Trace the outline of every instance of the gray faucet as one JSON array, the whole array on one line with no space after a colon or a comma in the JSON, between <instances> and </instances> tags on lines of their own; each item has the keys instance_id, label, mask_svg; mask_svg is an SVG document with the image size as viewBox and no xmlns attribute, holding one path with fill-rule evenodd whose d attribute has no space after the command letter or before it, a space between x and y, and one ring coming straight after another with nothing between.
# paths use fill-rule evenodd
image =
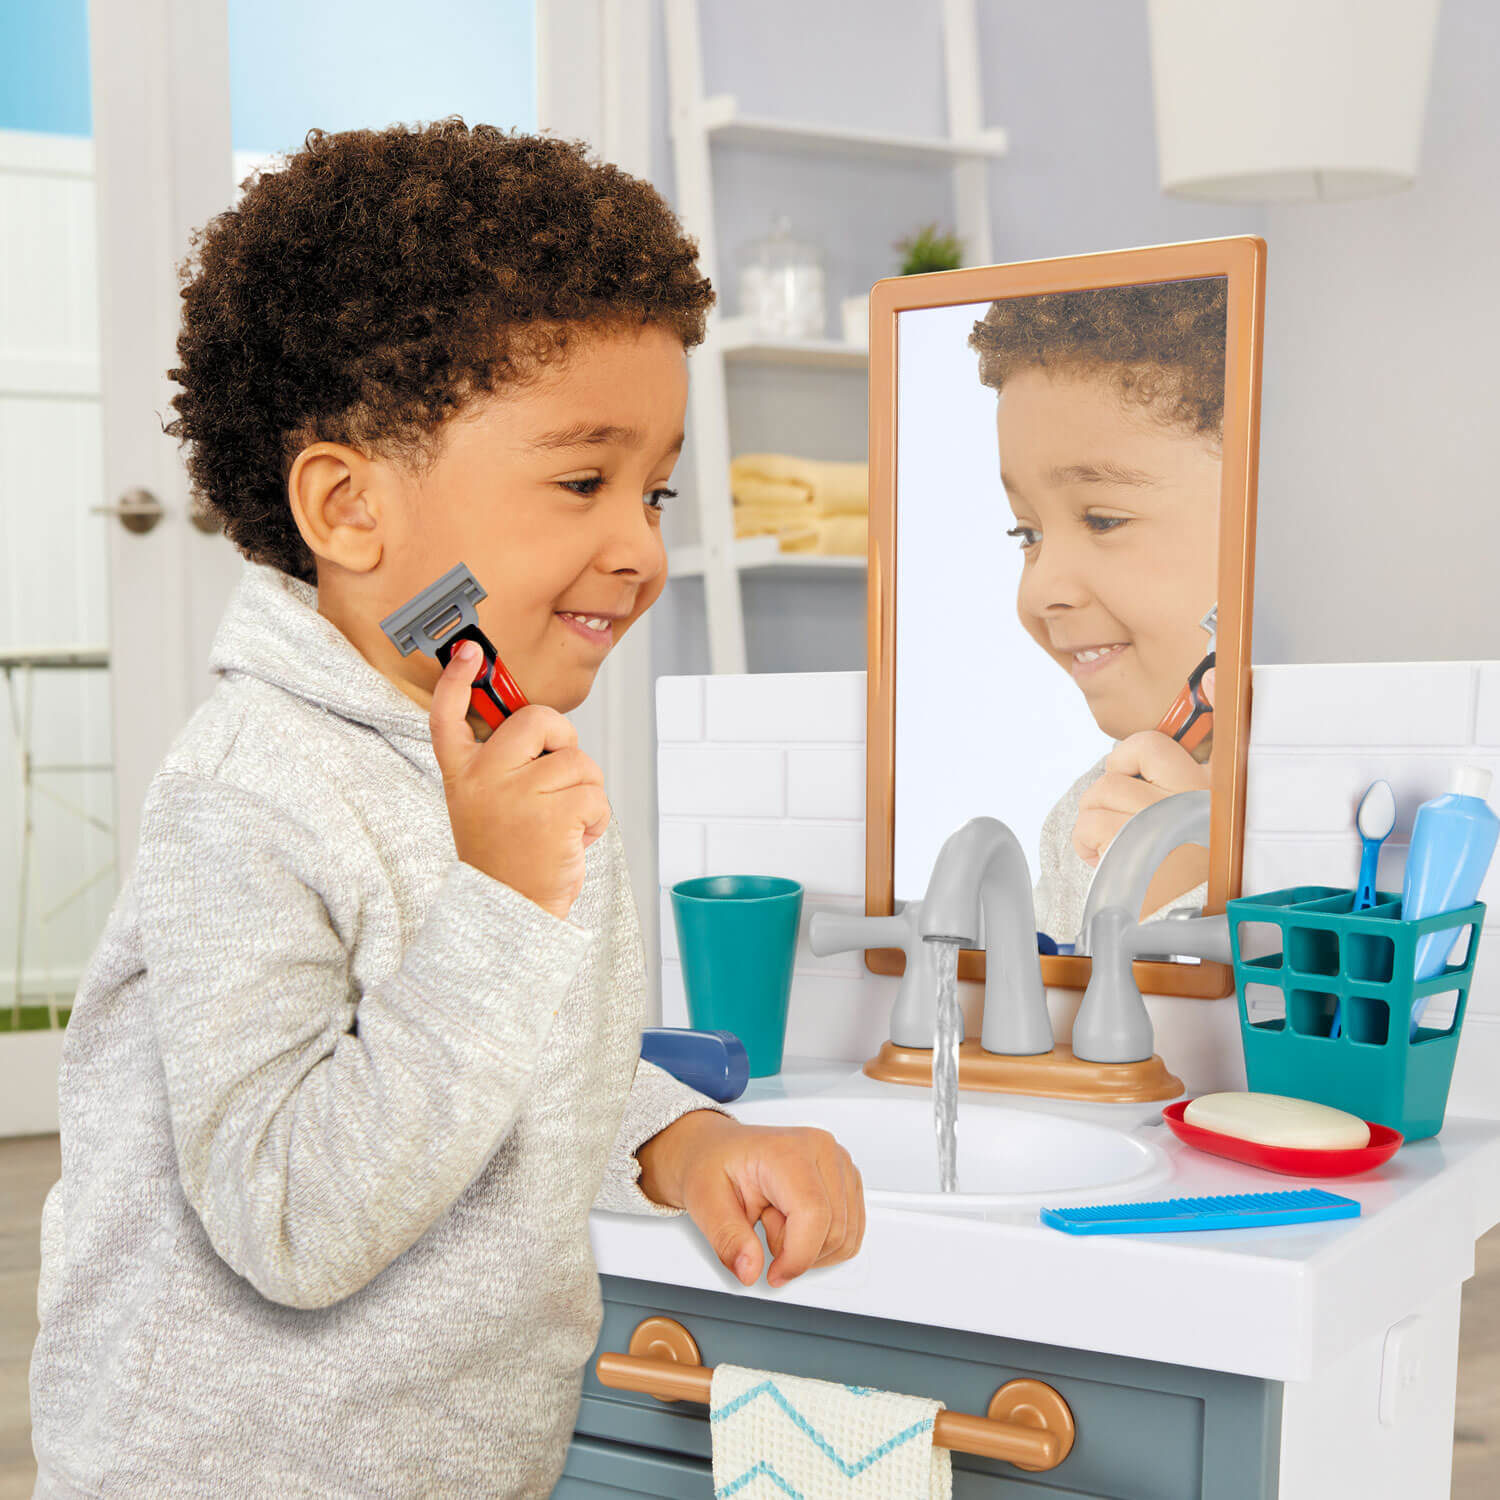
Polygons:
<instances>
[{"instance_id":1,"label":"gray faucet","mask_svg":"<svg viewBox=\"0 0 1500 1500\"><path fill-rule=\"evenodd\" d=\"M1208 842L1210 823L1210 792L1202 790L1168 796L1131 817L1107 848L1090 888L1076 951L1092 958L1090 979L1074 1025L1071 1048L1076 1056L1088 1061L1114 1063L1141 1061L1153 1056L1154 1034L1145 1004L1133 977L1132 962L1140 958L1188 955L1223 963L1232 962L1227 916L1174 916L1144 923L1138 919L1151 879L1166 856L1183 843Z\"/></svg>"},{"instance_id":2,"label":"gray faucet","mask_svg":"<svg viewBox=\"0 0 1500 1500\"><path fill-rule=\"evenodd\" d=\"M1009 1055L1048 1053L1054 1044L1038 956L1032 887L1024 852L1011 830L997 819L977 816L951 835L937 855L925 898L892 917L853 917L817 912L809 924L809 946L818 956L854 948L900 946L906 952L907 966L892 1017L891 1040L898 1045L931 1049L935 1041L936 973L932 958L933 940L950 940L971 948L980 946L981 924L987 958L981 1045L986 1051Z\"/></svg>"}]
</instances>

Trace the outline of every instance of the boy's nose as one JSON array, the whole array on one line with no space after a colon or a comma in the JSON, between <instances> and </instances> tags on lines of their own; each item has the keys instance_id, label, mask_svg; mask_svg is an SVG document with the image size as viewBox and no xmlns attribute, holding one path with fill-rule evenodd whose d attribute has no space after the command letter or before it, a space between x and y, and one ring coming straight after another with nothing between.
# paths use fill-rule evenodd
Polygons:
<instances>
[{"instance_id":1,"label":"boy's nose","mask_svg":"<svg viewBox=\"0 0 1500 1500\"><path fill-rule=\"evenodd\" d=\"M1078 607L1088 602L1091 596L1081 569L1075 566L1065 546L1047 543L1044 539L1036 560L1023 570L1017 599L1025 612L1039 616L1061 608Z\"/></svg>"},{"instance_id":2,"label":"boy's nose","mask_svg":"<svg viewBox=\"0 0 1500 1500\"><path fill-rule=\"evenodd\" d=\"M638 500L632 506L627 499L617 506L610 507L601 518L605 530L599 541L597 563L601 571L632 575L642 582L649 582L665 567L665 551L659 527L646 516L644 503Z\"/></svg>"}]
</instances>

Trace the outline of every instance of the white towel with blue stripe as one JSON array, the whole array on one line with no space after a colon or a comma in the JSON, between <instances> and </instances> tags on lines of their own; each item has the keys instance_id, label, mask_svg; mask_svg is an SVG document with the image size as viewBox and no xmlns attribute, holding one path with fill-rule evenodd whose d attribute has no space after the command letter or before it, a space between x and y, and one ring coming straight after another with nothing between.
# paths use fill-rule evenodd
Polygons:
<instances>
[{"instance_id":1,"label":"white towel with blue stripe","mask_svg":"<svg viewBox=\"0 0 1500 1500\"><path fill-rule=\"evenodd\" d=\"M713 1479L716 1500L928 1500L951 1500L951 1454L933 1443L934 1420L944 1402L721 1363L714 1366L710 1393Z\"/></svg>"}]
</instances>

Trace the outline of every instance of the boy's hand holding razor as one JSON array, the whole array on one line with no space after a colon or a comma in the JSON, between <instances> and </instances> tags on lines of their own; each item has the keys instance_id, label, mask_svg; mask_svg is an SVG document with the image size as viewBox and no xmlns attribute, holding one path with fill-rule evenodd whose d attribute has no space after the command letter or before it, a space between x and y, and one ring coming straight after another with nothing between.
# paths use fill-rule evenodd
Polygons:
<instances>
[{"instance_id":1,"label":"boy's hand holding razor","mask_svg":"<svg viewBox=\"0 0 1500 1500\"><path fill-rule=\"evenodd\" d=\"M456 650L433 691L430 719L433 748L442 773L449 818L459 859L525 896L563 920L581 891L585 873L584 850L605 832L612 813L598 765L578 747L574 726L554 709L533 703L508 716L481 744L468 721L470 686L483 662L479 647L468 641Z\"/></svg>"},{"instance_id":2,"label":"boy's hand holding razor","mask_svg":"<svg viewBox=\"0 0 1500 1500\"><path fill-rule=\"evenodd\" d=\"M1107 848L1129 819L1150 805L1176 793L1210 788L1210 764L1197 761L1191 752L1160 730L1145 730L1122 739L1106 759L1104 773L1082 794L1072 839L1074 849L1089 866L1096 867ZM1211 668L1202 679L1203 695L1212 703L1214 673Z\"/></svg>"}]
</instances>

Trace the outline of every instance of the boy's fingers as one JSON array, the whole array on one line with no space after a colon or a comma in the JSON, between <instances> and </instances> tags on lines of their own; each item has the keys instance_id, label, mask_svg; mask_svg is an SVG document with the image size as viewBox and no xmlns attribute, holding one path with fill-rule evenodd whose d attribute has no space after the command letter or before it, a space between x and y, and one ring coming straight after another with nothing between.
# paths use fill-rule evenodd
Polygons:
<instances>
[{"instance_id":1,"label":"boy's fingers","mask_svg":"<svg viewBox=\"0 0 1500 1500\"><path fill-rule=\"evenodd\" d=\"M577 733L570 721L555 709L538 704L528 704L507 717L493 732L483 747L486 755L512 768L518 768L535 760L545 752L569 750L577 747Z\"/></svg>"},{"instance_id":2,"label":"boy's fingers","mask_svg":"<svg viewBox=\"0 0 1500 1500\"><path fill-rule=\"evenodd\" d=\"M1106 759L1107 770L1126 776L1140 776L1150 783L1171 793L1198 789L1204 782L1202 769L1187 750L1163 732L1150 730L1133 734L1121 742Z\"/></svg>"},{"instance_id":3,"label":"boy's fingers","mask_svg":"<svg viewBox=\"0 0 1500 1500\"><path fill-rule=\"evenodd\" d=\"M461 769L477 747L477 741L467 721L471 686L480 668L482 655L477 645L466 641L454 652L434 689L429 717L434 753L445 778Z\"/></svg>"},{"instance_id":4,"label":"boy's fingers","mask_svg":"<svg viewBox=\"0 0 1500 1500\"><path fill-rule=\"evenodd\" d=\"M707 1174L701 1189L702 1196L693 1205L693 1216L721 1263L744 1284L753 1285L760 1275L762 1253L759 1239L755 1232L753 1221L727 1173L716 1171Z\"/></svg>"},{"instance_id":5,"label":"boy's fingers","mask_svg":"<svg viewBox=\"0 0 1500 1500\"><path fill-rule=\"evenodd\" d=\"M782 1253L785 1238L786 1216L778 1209L772 1205L768 1205L762 1210L760 1221L765 1230L767 1244L774 1258Z\"/></svg>"},{"instance_id":6,"label":"boy's fingers","mask_svg":"<svg viewBox=\"0 0 1500 1500\"><path fill-rule=\"evenodd\" d=\"M827 1239L833 1218L828 1189L816 1167L804 1158L794 1158L781 1165L775 1186L777 1203L787 1220L782 1252L776 1257L767 1273L768 1285L779 1286L802 1274L813 1265Z\"/></svg>"}]
</instances>

